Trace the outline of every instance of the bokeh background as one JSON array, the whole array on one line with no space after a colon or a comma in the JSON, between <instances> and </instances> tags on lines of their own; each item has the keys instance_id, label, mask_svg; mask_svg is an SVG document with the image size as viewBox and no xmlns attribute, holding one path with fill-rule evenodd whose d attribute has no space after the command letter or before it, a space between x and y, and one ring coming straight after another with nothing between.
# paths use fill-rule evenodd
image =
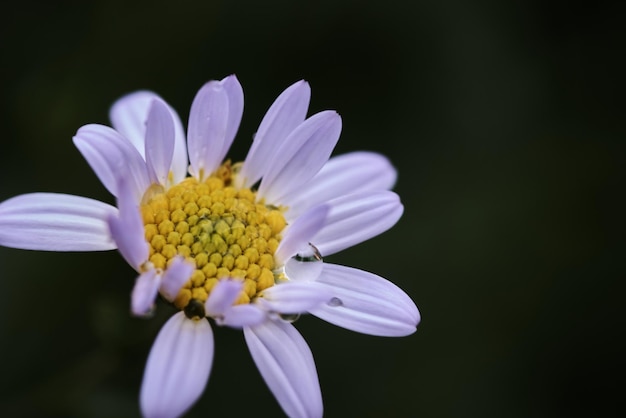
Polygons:
<instances>
[{"instance_id":1,"label":"bokeh background","mask_svg":"<svg viewBox=\"0 0 626 418\"><path fill-rule=\"evenodd\" d=\"M302 77L312 84L311 112L336 108L345 124L335 154L364 149L386 153L400 172L396 190L405 204L405 215L391 231L327 260L368 270L393 280L417 302L423 317L416 333L406 338L375 338L343 330L309 316L296 323L316 357L327 417L491 417L618 416L623 409L624 373L624 183L626 125L624 8L618 2L520 1L265 1L21 1L4 8L0 36L1 111L0 200L25 192L58 191L114 202L70 141L83 123L108 123L108 108L117 97L136 89L151 89L162 95L186 119L193 96L204 82L236 72L247 97L243 122L230 157L242 160L265 110L284 88ZM43 253L0 248L0 412L10 417L139 417L138 394L145 360L157 331L173 310L161 304L154 320L130 318L128 304L135 274L117 253ZM187 416L279 416L283 415L250 359L240 331L217 328L215 362L207 390Z\"/></svg>"}]
</instances>

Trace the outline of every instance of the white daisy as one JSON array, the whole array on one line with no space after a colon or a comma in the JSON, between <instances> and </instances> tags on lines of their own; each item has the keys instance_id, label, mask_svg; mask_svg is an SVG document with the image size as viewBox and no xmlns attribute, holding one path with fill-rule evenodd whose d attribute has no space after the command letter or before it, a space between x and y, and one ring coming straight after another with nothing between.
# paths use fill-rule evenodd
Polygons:
<instances>
[{"instance_id":1,"label":"white daisy","mask_svg":"<svg viewBox=\"0 0 626 418\"><path fill-rule=\"evenodd\" d=\"M57 251L92 251L117 249L139 274L132 292L131 311L138 316L151 313L158 294L181 310L162 327L149 354L141 388L140 403L144 417L176 417L188 410L204 390L212 367L214 341L209 318L219 325L243 329L245 340L257 367L286 414L293 417L320 417L324 411L314 359L306 342L291 323L299 314L308 312L338 326L371 335L402 336L413 333L420 318L416 305L401 289L381 277L356 269L322 262L321 255L329 255L378 235L396 223L404 210L397 195L389 190L396 180L396 171L382 155L360 151L328 159L341 132L341 119L335 111L324 111L306 118L311 90L304 80L293 84L276 99L262 120L244 163L232 164L224 158L236 134L243 112L243 91L235 75L207 83L198 91L191 108L186 139L178 114L154 93L143 91L123 97L114 104L110 112L113 128L92 124L79 129L73 141L107 189L116 197L118 208L91 199L61 194L37 193L18 196L0 204L0 245L18 248Z\"/></svg>"}]
</instances>

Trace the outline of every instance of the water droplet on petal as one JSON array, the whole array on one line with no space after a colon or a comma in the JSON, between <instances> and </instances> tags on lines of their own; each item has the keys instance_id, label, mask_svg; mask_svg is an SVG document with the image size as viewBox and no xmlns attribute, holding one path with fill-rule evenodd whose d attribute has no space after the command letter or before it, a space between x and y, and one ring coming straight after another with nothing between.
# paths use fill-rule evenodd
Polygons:
<instances>
[{"instance_id":1,"label":"water droplet on petal","mask_svg":"<svg viewBox=\"0 0 626 418\"><path fill-rule=\"evenodd\" d=\"M286 314L283 313L279 314L279 317L286 322L291 323L295 322L296 321L300 318L300 314Z\"/></svg>"},{"instance_id":2,"label":"water droplet on petal","mask_svg":"<svg viewBox=\"0 0 626 418\"><path fill-rule=\"evenodd\" d=\"M343 306L343 302L340 298L334 297L332 297L328 302L327 304L332 307L334 307Z\"/></svg>"},{"instance_id":3,"label":"water droplet on petal","mask_svg":"<svg viewBox=\"0 0 626 418\"><path fill-rule=\"evenodd\" d=\"M322 272L323 266L323 259L318 249L314 245L309 243L310 249L304 252L299 253L290 259L285 264L285 273L288 278L297 280L310 281L316 280Z\"/></svg>"},{"instance_id":4,"label":"water droplet on petal","mask_svg":"<svg viewBox=\"0 0 626 418\"><path fill-rule=\"evenodd\" d=\"M322 262L323 260L322 256L319 250L313 244L309 243L310 251L308 251L304 254L299 253L294 256L294 260L301 262Z\"/></svg>"}]
</instances>

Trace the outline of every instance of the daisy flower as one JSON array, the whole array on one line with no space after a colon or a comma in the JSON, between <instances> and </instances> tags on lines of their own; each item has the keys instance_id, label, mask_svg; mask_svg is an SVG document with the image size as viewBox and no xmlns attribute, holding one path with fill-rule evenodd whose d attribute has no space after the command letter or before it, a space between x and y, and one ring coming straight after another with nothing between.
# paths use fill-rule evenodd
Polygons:
<instances>
[{"instance_id":1,"label":"daisy flower","mask_svg":"<svg viewBox=\"0 0 626 418\"><path fill-rule=\"evenodd\" d=\"M118 208L95 200L63 194L36 193L17 196L0 204L0 244L15 248L56 251L95 251L117 249L138 274L131 296L131 310L136 316L150 315L158 295L179 309L162 327L149 353L140 392L140 408L145 417L178 417L188 410L204 391L211 369L215 344L209 318L217 325L243 329L245 340L258 369L286 415L294 417L318 417L323 415L322 397L312 352L292 323L301 313L310 313L333 324L361 333L382 336L405 336L414 332L420 319L416 305L400 288L378 276L361 270L322 262L322 258L381 234L395 224L404 210L397 195L389 190L396 181L396 172L385 157L371 152L356 152L330 158L341 132L341 118L335 111L323 111L307 117L311 89L304 80L291 85L275 101L261 121L245 161L234 164L224 158L238 130L243 111L243 91L235 75L203 85L192 103L186 137L178 114L155 93L143 91L124 96L111 107L112 128L94 123L79 128L73 142L106 188L115 196Z\"/></svg>"}]
</instances>

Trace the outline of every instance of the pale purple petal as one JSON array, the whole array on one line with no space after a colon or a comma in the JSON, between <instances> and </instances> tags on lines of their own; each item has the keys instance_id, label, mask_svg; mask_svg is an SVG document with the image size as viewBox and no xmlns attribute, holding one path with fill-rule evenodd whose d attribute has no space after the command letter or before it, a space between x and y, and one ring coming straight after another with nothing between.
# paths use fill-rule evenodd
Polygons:
<instances>
[{"instance_id":1,"label":"pale purple petal","mask_svg":"<svg viewBox=\"0 0 626 418\"><path fill-rule=\"evenodd\" d=\"M405 336L413 333L420 320L420 314L415 304L405 292L389 281L376 275L357 269L331 264L324 264L324 269L317 282L327 286L334 295L331 303L319 306L309 311L314 315L335 325L362 333L380 336Z\"/></svg>"},{"instance_id":2,"label":"pale purple petal","mask_svg":"<svg viewBox=\"0 0 626 418\"><path fill-rule=\"evenodd\" d=\"M92 124L81 127L73 139L74 143L104 185L114 196L118 196L117 182L121 176L125 178L129 185L137 202L141 200L143 194L150 184L146 164L142 157L129 141L114 130L103 125Z\"/></svg>"},{"instance_id":3,"label":"pale purple petal","mask_svg":"<svg viewBox=\"0 0 626 418\"><path fill-rule=\"evenodd\" d=\"M389 191L381 191L373 193L368 192L348 195L331 201L327 203L330 207L325 224L312 239L312 243L317 247L323 256L327 256L367 240L389 229L398 221L402 214L403 208L398 196L394 193Z\"/></svg>"},{"instance_id":4,"label":"pale purple petal","mask_svg":"<svg viewBox=\"0 0 626 418\"><path fill-rule=\"evenodd\" d=\"M308 418L323 417L323 407L321 393L313 356L305 340L291 324L279 321L267 321L257 326L244 328L245 339L252 356L262 376L279 403L286 415L291 417Z\"/></svg>"},{"instance_id":5,"label":"pale purple petal","mask_svg":"<svg viewBox=\"0 0 626 418\"><path fill-rule=\"evenodd\" d=\"M214 351L214 341L212 331L207 319L194 320L188 319L182 311L176 314L167 321L159 333L153 345L148 358L142 382L140 397L140 403L142 414L147 418L179 417L184 414L201 395L207 383L211 369Z\"/></svg>"},{"instance_id":6,"label":"pale purple petal","mask_svg":"<svg viewBox=\"0 0 626 418\"><path fill-rule=\"evenodd\" d=\"M261 182L257 197L266 199L266 201L275 204L281 203L280 198L296 190L313 177L328 160L339 138L341 130L341 118L335 111L324 111L310 117L301 124L289 135L280 148L276 150L268 164L268 169Z\"/></svg>"},{"instance_id":7,"label":"pale purple petal","mask_svg":"<svg viewBox=\"0 0 626 418\"><path fill-rule=\"evenodd\" d=\"M229 101L228 92L220 81L210 81L203 86L196 95L191 107L188 128L188 146L191 169L191 174L198 178L208 177L219 165L223 158L222 152L227 141L226 136L229 120Z\"/></svg>"},{"instance_id":8,"label":"pale purple petal","mask_svg":"<svg viewBox=\"0 0 626 418\"><path fill-rule=\"evenodd\" d=\"M163 273L160 291L164 298L172 302L178 294L180 290L190 278L195 268L194 264L186 261L182 256L176 256L168 266L164 273Z\"/></svg>"},{"instance_id":9,"label":"pale purple petal","mask_svg":"<svg viewBox=\"0 0 626 418\"><path fill-rule=\"evenodd\" d=\"M137 278L131 294L131 310L134 315L139 316L146 316L152 313L160 284L162 278L157 274L156 269L151 269L140 274Z\"/></svg>"},{"instance_id":10,"label":"pale purple petal","mask_svg":"<svg viewBox=\"0 0 626 418\"><path fill-rule=\"evenodd\" d=\"M267 319L267 312L252 304L240 304L242 305L237 305L227 308L221 316L215 318L216 323L219 325L227 326L235 328L240 328L258 325Z\"/></svg>"},{"instance_id":11,"label":"pale purple petal","mask_svg":"<svg viewBox=\"0 0 626 418\"><path fill-rule=\"evenodd\" d=\"M115 241L120 252L129 265L137 270L147 260L149 253L148 244L145 239L144 227L139 208L126 181L122 178L118 183L118 197L117 199L119 211L118 216L111 216L108 220L109 227L111 235Z\"/></svg>"},{"instance_id":12,"label":"pale purple petal","mask_svg":"<svg viewBox=\"0 0 626 418\"><path fill-rule=\"evenodd\" d=\"M328 288L314 281L298 281L294 282L288 282L273 286L263 291L261 297L256 301L269 311L281 313L303 313L328 302L333 296Z\"/></svg>"},{"instance_id":13,"label":"pale purple petal","mask_svg":"<svg viewBox=\"0 0 626 418\"><path fill-rule=\"evenodd\" d=\"M174 122L170 112L166 104L159 99L154 99L148 115L146 126L145 156L149 175L152 183L159 183L166 186L172 161L175 142Z\"/></svg>"},{"instance_id":14,"label":"pale purple petal","mask_svg":"<svg viewBox=\"0 0 626 418\"><path fill-rule=\"evenodd\" d=\"M219 316L223 314L225 310L233 305L238 298L243 287L243 282L238 280L232 280L226 279L218 282L212 289L205 303L205 309L207 316Z\"/></svg>"},{"instance_id":15,"label":"pale purple petal","mask_svg":"<svg viewBox=\"0 0 626 418\"><path fill-rule=\"evenodd\" d=\"M149 110L154 99L159 99L158 95L149 91L139 91L126 95L117 100L112 106L109 113L109 117L112 123L113 128L130 141L142 156L144 156L145 148L144 140L145 142L146 123L148 116Z\"/></svg>"},{"instance_id":16,"label":"pale purple petal","mask_svg":"<svg viewBox=\"0 0 626 418\"><path fill-rule=\"evenodd\" d=\"M107 221L109 217L117 215L118 211L115 207L92 199L70 195L50 193L34 193L17 196L0 203L0 245L22 249L56 251L98 251L115 249L116 245L110 236Z\"/></svg>"},{"instance_id":17,"label":"pale purple petal","mask_svg":"<svg viewBox=\"0 0 626 418\"><path fill-rule=\"evenodd\" d=\"M294 219L306 209L344 195L368 191L390 190L396 182L397 172L386 157L380 154L369 152L359 151L332 157L313 178L297 190L281 199L281 203L289 207L286 215L288 219Z\"/></svg>"},{"instance_id":18,"label":"pale purple petal","mask_svg":"<svg viewBox=\"0 0 626 418\"><path fill-rule=\"evenodd\" d=\"M284 231L282 239L276 251L275 256L276 261L279 266L283 265L289 258L300 252L308 250L311 240L325 223L329 208L324 205L320 205L309 210L296 220Z\"/></svg>"},{"instance_id":19,"label":"pale purple petal","mask_svg":"<svg viewBox=\"0 0 626 418\"><path fill-rule=\"evenodd\" d=\"M251 187L268 171L268 162L292 131L305 120L309 104L311 92L309 84L305 81L301 80L288 87L273 103L261 121L247 156L237 179L237 187Z\"/></svg>"},{"instance_id":20,"label":"pale purple petal","mask_svg":"<svg viewBox=\"0 0 626 418\"><path fill-rule=\"evenodd\" d=\"M145 145L146 123L150 107L154 99L161 99L155 93L147 91L139 91L127 95L117 100L111 108L109 115L114 128L130 141L143 157L145 150ZM174 177L174 183L181 181L186 175L188 163L186 145L186 140L183 127L179 116L170 106L166 104L172 116L175 130L175 140L174 155L171 167Z\"/></svg>"},{"instance_id":21,"label":"pale purple petal","mask_svg":"<svg viewBox=\"0 0 626 418\"><path fill-rule=\"evenodd\" d=\"M237 133L242 118L244 105L244 96L242 87L235 75L231 75L224 78L221 82L228 96L228 120L226 130L225 139L221 154L220 163L225 157Z\"/></svg>"}]
</instances>

